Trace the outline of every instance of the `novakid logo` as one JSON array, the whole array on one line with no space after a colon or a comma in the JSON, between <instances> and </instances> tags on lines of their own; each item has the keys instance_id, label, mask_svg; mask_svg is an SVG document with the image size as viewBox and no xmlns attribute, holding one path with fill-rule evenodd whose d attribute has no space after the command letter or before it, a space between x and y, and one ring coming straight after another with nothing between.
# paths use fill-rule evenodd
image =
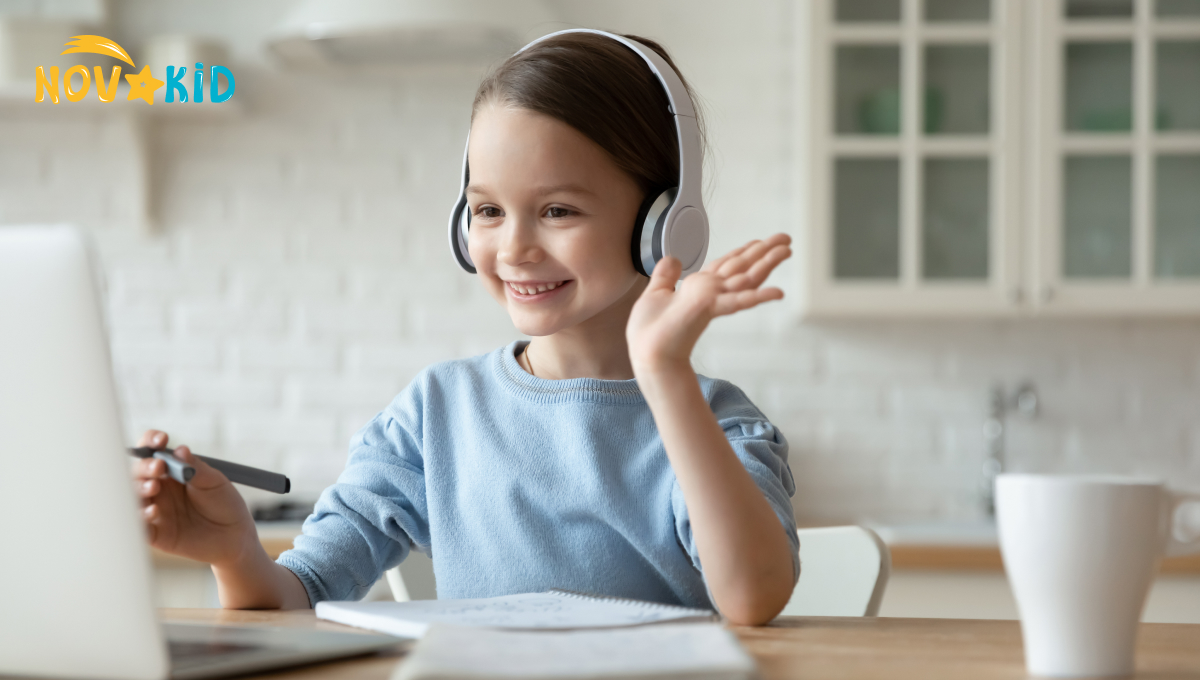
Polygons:
<instances>
[{"instance_id":1,"label":"novakid logo","mask_svg":"<svg viewBox=\"0 0 1200 680\"><path fill-rule=\"evenodd\" d=\"M153 105L155 92L166 85L164 103L189 102L189 92L185 84L188 66L166 66L166 81L156 79L151 72L150 65L146 65L138 72L124 75L130 85L127 100L142 99L148 104ZM117 42L101 36L81 35L64 44L68 48L59 54L86 53L106 55L127 63L132 68L137 68L129 55ZM68 101L75 102L83 100L90 90L92 78L86 66L76 65L66 70L61 79L62 91ZM214 103L225 102L233 96L236 86L233 74L226 66L209 65L209 100ZM53 104L59 104L59 66L50 66L48 76L43 66L37 66L35 102L42 102L48 98ZM122 70L121 65L114 65L107 81L100 66L95 66L96 94L99 101L108 103L114 100ZM191 94L191 102L204 103L205 65L199 62L194 65ZM224 77L225 89L219 92L218 76Z\"/></svg>"}]
</instances>

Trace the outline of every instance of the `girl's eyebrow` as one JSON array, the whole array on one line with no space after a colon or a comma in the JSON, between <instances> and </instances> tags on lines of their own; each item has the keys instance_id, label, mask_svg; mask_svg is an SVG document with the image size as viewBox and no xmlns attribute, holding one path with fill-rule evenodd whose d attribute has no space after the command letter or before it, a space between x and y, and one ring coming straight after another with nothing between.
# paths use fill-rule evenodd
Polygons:
<instances>
[{"instance_id":1,"label":"girl's eyebrow","mask_svg":"<svg viewBox=\"0 0 1200 680\"><path fill-rule=\"evenodd\" d=\"M570 183L543 187L536 190L535 195L542 196L559 193L585 194L591 196L596 196L595 192L581 185ZM487 187L474 184L469 184L464 192L467 194L484 194L488 193Z\"/></svg>"}]
</instances>

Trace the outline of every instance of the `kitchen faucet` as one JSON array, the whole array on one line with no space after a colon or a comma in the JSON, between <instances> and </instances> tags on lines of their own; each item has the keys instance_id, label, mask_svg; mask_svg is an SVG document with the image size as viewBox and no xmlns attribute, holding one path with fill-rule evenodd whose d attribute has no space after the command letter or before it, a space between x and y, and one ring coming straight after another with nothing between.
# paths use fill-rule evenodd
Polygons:
<instances>
[{"instance_id":1,"label":"kitchen faucet","mask_svg":"<svg viewBox=\"0 0 1200 680\"><path fill-rule=\"evenodd\" d=\"M995 518L994 482L997 475L1004 471L1005 467L1007 414L1014 411L1029 418L1037 417L1039 409L1039 398L1032 382L1020 383L1012 394L1008 394L1002 385L996 384L991 387L988 416L984 422L982 432L986 448L986 456L982 465L980 487L982 502L988 517Z\"/></svg>"}]
</instances>

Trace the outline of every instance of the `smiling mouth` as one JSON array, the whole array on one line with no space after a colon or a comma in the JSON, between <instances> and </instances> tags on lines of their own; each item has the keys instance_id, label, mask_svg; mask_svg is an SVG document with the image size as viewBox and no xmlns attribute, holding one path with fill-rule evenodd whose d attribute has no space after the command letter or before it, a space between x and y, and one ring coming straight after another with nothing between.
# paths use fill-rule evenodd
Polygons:
<instances>
[{"instance_id":1,"label":"smiling mouth","mask_svg":"<svg viewBox=\"0 0 1200 680\"><path fill-rule=\"evenodd\" d=\"M546 296L571 282L571 280L562 280L560 281L544 281L518 282L506 281L505 283L510 294L519 299L532 299Z\"/></svg>"}]
</instances>

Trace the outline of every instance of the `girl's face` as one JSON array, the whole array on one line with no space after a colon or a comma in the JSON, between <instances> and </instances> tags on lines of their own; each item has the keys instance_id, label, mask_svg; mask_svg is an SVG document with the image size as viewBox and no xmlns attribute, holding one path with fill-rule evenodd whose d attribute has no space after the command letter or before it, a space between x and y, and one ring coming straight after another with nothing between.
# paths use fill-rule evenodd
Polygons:
<instances>
[{"instance_id":1,"label":"girl's face","mask_svg":"<svg viewBox=\"0 0 1200 680\"><path fill-rule=\"evenodd\" d=\"M643 194L634 179L618 167L608 153L577 130L556 119L527 110L496 104L482 106L473 119L469 148L470 181L466 194L472 215L467 248L486 288L507 310L518 331L531 336L547 336L597 317L611 308L627 310L648 281L634 270L630 253L630 239Z\"/></svg>"}]
</instances>

